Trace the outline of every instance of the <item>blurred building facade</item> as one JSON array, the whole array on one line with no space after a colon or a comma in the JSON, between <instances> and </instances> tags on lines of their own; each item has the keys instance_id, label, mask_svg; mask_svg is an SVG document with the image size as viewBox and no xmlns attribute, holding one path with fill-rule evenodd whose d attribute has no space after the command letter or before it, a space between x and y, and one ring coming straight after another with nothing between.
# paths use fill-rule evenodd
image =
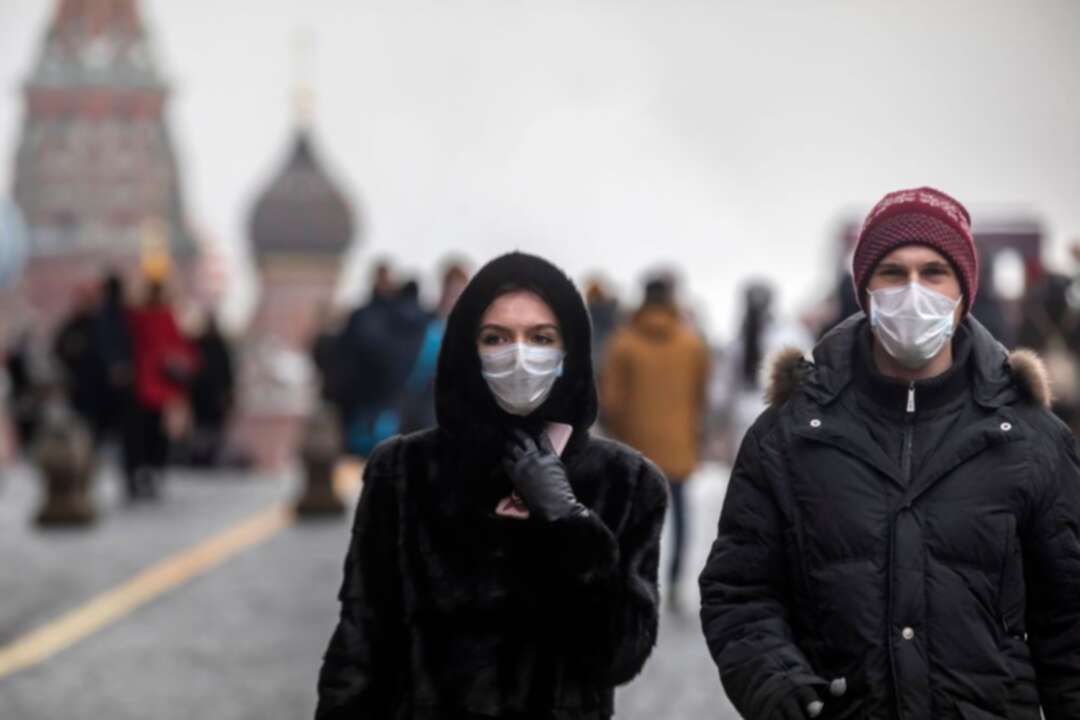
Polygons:
<instances>
[{"instance_id":1,"label":"blurred building facade","mask_svg":"<svg viewBox=\"0 0 1080 720\"><path fill-rule=\"evenodd\" d=\"M13 196L29 228L29 258L22 276L21 296L35 328L47 333L67 309L74 286L99 279L104 269L114 267L134 277L139 270L159 275L171 272L174 281L184 286L197 246L185 217L176 157L164 114L171 93L157 66L153 45L140 16L137 0L59 0L36 62L24 88L25 112L15 163Z\"/></svg>"}]
</instances>

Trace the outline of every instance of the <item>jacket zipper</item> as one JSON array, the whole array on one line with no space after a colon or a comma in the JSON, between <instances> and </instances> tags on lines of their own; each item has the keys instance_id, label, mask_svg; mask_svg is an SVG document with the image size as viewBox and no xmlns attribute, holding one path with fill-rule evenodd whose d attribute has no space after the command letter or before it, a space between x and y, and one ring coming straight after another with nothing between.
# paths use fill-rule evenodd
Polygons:
<instances>
[{"instance_id":1,"label":"jacket zipper","mask_svg":"<svg viewBox=\"0 0 1080 720\"><path fill-rule=\"evenodd\" d=\"M908 388L902 452L902 475L906 486L910 487L911 483L913 446L914 418L916 407L916 397L915 384L912 380Z\"/></svg>"},{"instance_id":2,"label":"jacket zipper","mask_svg":"<svg viewBox=\"0 0 1080 720\"><path fill-rule=\"evenodd\" d=\"M912 447L913 441L914 419L916 408L916 399L915 384L913 380L908 386L903 439L901 465L902 477L906 488L910 488L911 482ZM888 588L888 607L890 630L893 624L895 584L896 544L896 514L890 520ZM897 687L893 697L897 718L905 716L902 709L901 693ZM894 650L890 649L889 655L891 674L895 684L897 673L895 654Z\"/></svg>"}]
</instances>

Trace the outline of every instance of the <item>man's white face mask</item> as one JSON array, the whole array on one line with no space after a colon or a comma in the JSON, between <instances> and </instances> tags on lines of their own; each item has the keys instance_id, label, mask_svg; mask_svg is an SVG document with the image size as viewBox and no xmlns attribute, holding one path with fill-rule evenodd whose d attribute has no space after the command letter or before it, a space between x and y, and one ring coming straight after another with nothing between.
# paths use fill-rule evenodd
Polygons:
<instances>
[{"instance_id":1,"label":"man's white face mask","mask_svg":"<svg viewBox=\"0 0 1080 720\"><path fill-rule=\"evenodd\" d=\"M954 300L915 282L902 287L884 288L870 292L870 320L872 329L886 351L904 367L914 370L922 369L938 354L954 334L954 313L962 299Z\"/></svg>"},{"instance_id":2,"label":"man's white face mask","mask_svg":"<svg viewBox=\"0 0 1080 720\"><path fill-rule=\"evenodd\" d=\"M500 407L509 414L527 416L542 405L549 395L557 378L561 376L565 352L559 349L517 343L507 347L480 352L482 374Z\"/></svg>"}]
</instances>

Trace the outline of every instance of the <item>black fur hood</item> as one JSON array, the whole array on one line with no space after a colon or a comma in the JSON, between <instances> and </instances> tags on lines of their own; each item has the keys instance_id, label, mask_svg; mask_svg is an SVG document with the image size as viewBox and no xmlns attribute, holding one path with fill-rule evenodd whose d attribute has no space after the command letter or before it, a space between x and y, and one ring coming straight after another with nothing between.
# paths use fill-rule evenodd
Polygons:
<instances>
[{"instance_id":1,"label":"black fur hood","mask_svg":"<svg viewBox=\"0 0 1080 720\"><path fill-rule=\"evenodd\" d=\"M571 280L558 268L542 258L514 251L492 260L476 274L463 292L449 316L439 358L436 385L436 411L439 428L457 442L473 444L500 440L505 429L517 425L551 421L569 424L574 428L574 444L579 445L596 419L598 403L591 358L591 323L583 299ZM527 419L517 418L499 409L482 375L476 340L480 321L485 309L508 288L532 290L550 305L560 324L567 352L562 376L558 379L548 400Z\"/></svg>"}]
</instances>

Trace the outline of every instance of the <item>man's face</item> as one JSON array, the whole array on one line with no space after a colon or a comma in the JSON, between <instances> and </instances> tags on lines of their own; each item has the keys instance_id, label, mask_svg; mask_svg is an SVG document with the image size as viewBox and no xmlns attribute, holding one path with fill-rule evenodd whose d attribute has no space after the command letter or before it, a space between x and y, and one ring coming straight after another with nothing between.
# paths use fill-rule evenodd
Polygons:
<instances>
[{"instance_id":1,"label":"man's face","mask_svg":"<svg viewBox=\"0 0 1080 720\"><path fill-rule=\"evenodd\" d=\"M901 287L913 282L918 283L929 289L955 300L959 299L962 294L960 281L953 267L944 256L930 247L919 245L907 245L896 249L884 257L876 266L867 285L868 292L886 288ZM953 324L958 323L964 311L962 302L957 308Z\"/></svg>"}]
</instances>

